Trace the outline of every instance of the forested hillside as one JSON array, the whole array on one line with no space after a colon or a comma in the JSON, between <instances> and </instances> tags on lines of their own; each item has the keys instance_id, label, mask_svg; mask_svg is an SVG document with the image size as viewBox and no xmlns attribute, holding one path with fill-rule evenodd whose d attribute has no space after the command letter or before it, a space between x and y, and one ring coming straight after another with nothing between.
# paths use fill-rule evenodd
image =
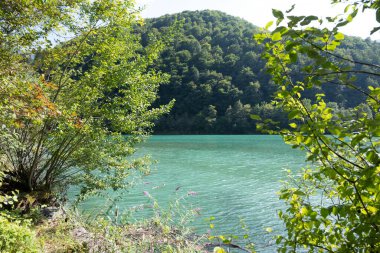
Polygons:
<instances>
[{"instance_id":1,"label":"forested hillside","mask_svg":"<svg viewBox=\"0 0 380 253\"><path fill-rule=\"evenodd\" d=\"M264 68L264 62L260 57L262 50L262 45L258 45L252 38L253 34L258 32L259 28L242 19L231 16L218 11L187 11L181 13L148 20L143 32L143 43L148 44L148 34L152 33L158 36L177 20L183 23L172 44L164 50L156 67L160 70L171 75L170 82L160 87L159 98L155 104L167 104L170 100L175 99L176 103L170 114L160 119L155 128L155 133L179 133L240 134L256 132L255 122L250 117L253 113L278 123L279 128L287 126L287 118L280 109L270 104L275 88ZM342 46L335 52L353 61L364 61L376 64L380 62L380 47L377 42L351 37L346 37ZM320 86L326 94L325 100L333 103L336 110L344 113L346 109L357 105L364 101L364 97L356 91L336 83L327 83ZM369 77L358 74L353 82L365 90L368 85L377 86L376 76ZM306 97L312 98L315 94L320 92L320 87L312 89ZM305 65L307 59L298 59L300 65ZM365 66L361 69L365 72Z\"/></svg>"}]
</instances>

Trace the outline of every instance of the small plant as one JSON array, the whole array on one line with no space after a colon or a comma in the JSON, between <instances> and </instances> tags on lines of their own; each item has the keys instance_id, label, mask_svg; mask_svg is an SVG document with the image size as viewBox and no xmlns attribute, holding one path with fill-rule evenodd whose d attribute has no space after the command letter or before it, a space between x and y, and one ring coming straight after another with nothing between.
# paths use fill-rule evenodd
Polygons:
<instances>
[{"instance_id":1,"label":"small plant","mask_svg":"<svg viewBox=\"0 0 380 253\"><path fill-rule=\"evenodd\" d=\"M76 230L81 229L84 236L80 236L76 239L82 240L82 245L86 245L90 252L178 252L204 252L203 244L205 240L204 236L195 235L188 224L199 211L198 209L189 208L185 200L197 194L193 192L187 192L181 195L174 200L169 202L168 207L164 208L157 201L149 192L143 192L147 199L147 202L129 210L120 210L115 204L118 197L113 199L109 198L101 209L103 212L86 214L79 212L70 214L70 224L77 224L68 230ZM135 218L136 212L148 209L153 212L150 216L139 220Z\"/></svg>"},{"instance_id":2,"label":"small plant","mask_svg":"<svg viewBox=\"0 0 380 253\"><path fill-rule=\"evenodd\" d=\"M214 223L215 217L211 217L206 219L209 223L210 230L208 239L210 243L206 246L213 247L213 253L223 253L230 252L231 249L236 249L242 252L255 253L255 245L250 239L248 234L249 230L243 219L240 222L241 228L244 232L244 235L242 237L232 234L226 234L222 235L222 234L215 233L215 225ZM211 235L211 230L214 230L215 235Z\"/></svg>"},{"instance_id":3,"label":"small plant","mask_svg":"<svg viewBox=\"0 0 380 253\"><path fill-rule=\"evenodd\" d=\"M29 253L40 252L40 246L35 234L31 229L30 225L30 221L22 219L16 219L4 213L0 213L0 252L25 253Z\"/></svg>"}]
</instances>

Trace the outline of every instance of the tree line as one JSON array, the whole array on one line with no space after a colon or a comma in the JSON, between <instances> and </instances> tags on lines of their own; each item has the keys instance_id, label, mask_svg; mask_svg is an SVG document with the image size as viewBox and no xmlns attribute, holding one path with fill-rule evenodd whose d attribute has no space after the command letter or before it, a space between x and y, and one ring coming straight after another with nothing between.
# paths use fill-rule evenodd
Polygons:
<instances>
[{"instance_id":1,"label":"tree line","mask_svg":"<svg viewBox=\"0 0 380 253\"><path fill-rule=\"evenodd\" d=\"M170 113L157 121L154 129L155 133L196 134L243 134L260 132L256 127L256 120L252 119L251 115L257 115L270 121L272 129L279 129L288 126L288 120L282 109L271 104L276 87L265 70L265 61L260 57L264 47L252 39L253 35L261 32L259 28L242 19L217 11L187 11L180 13L147 20L145 26L141 29L143 45L148 45L151 37L158 37L176 22L182 22L173 42L165 48L154 67L158 70L170 74L170 79L168 83L160 86L157 100L154 104L165 104L175 99L175 104ZM347 87L327 82L305 92L304 98L312 100L316 94L323 92L327 101L343 112L366 101L364 95ZM379 64L380 47L378 43L369 39L364 40L356 37L346 37L341 46L336 49L336 53L347 57L353 61L366 61ZM379 78L358 73L353 81L359 88L364 89L370 85L376 86ZM309 64L310 60L305 56L300 56L293 68L292 75L297 80L301 80L305 75L299 71L301 66ZM358 70L365 71L366 66L353 66ZM350 67L349 61L346 65Z\"/></svg>"}]
</instances>

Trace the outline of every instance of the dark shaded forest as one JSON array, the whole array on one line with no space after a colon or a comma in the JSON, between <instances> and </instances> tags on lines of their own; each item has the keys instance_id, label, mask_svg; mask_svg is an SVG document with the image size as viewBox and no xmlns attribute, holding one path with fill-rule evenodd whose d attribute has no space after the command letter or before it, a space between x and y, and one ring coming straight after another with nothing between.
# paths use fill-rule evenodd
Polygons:
<instances>
[{"instance_id":1,"label":"dark shaded forest","mask_svg":"<svg viewBox=\"0 0 380 253\"><path fill-rule=\"evenodd\" d=\"M259 133L256 129L256 122L250 115L259 115L262 119L267 119L274 128L283 128L288 126L287 116L278 108L270 103L276 90L264 68L265 62L261 59L262 45L258 45L252 37L255 33L259 32L259 28L244 20L218 11L210 11L187 11L180 13L147 20L142 32L142 41L145 45L149 43L149 36L159 36L177 21L183 22L180 29L176 34L173 43L165 49L155 67L162 72L169 73L171 77L169 83L160 86L159 97L155 104L166 104L174 98L176 101L171 113L161 118L156 124L155 134L238 134ZM306 93L306 103L322 90L325 94L325 100L330 102L336 113L344 113L350 108L360 105L365 99L361 93L348 87L333 83L323 83L320 87L316 87ZM342 45L335 52L353 61L363 61L375 64L379 63L380 47L378 43L368 39L364 40L356 37L346 37ZM378 77L357 74L354 83L365 91L369 85L377 87ZM307 59L299 58L299 66L307 64ZM291 71L297 80L297 66ZM364 104L362 109L370 113Z\"/></svg>"}]
</instances>

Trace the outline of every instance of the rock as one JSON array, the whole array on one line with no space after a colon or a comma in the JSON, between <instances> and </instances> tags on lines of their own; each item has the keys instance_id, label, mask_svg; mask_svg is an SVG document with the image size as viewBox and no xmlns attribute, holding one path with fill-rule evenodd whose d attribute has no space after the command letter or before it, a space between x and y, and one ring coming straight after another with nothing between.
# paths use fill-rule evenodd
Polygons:
<instances>
[{"instance_id":1,"label":"rock","mask_svg":"<svg viewBox=\"0 0 380 253\"><path fill-rule=\"evenodd\" d=\"M62 210L61 212L60 208L56 207L46 207L41 210L42 215L49 219L53 219L57 218L57 217L62 215Z\"/></svg>"}]
</instances>

